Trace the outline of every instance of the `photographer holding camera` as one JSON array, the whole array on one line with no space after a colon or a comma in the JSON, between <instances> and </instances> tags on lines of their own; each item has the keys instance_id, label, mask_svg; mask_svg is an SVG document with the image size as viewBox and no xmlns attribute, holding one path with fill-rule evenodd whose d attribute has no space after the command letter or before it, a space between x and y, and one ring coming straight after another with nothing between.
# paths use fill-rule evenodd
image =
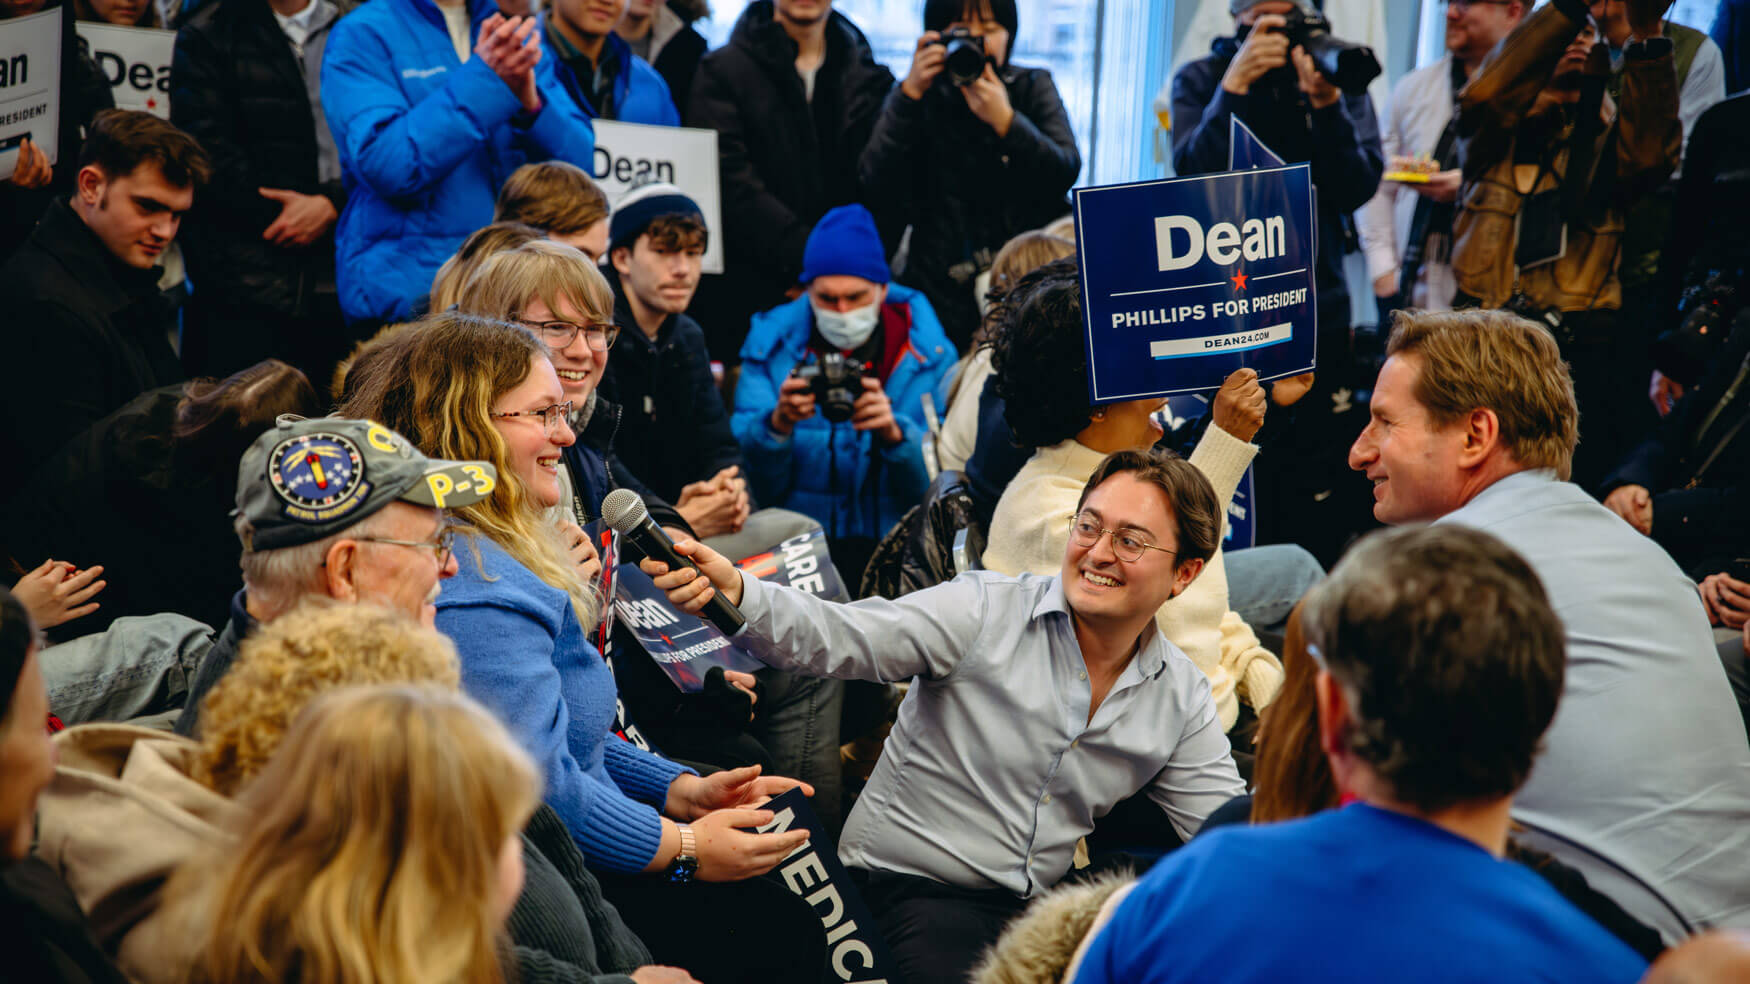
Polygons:
<instances>
[{"instance_id":1,"label":"photographer holding camera","mask_svg":"<svg viewBox=\"0 0 1750 984\"><path fill-rule=\"evenodd\" d=\"M1048 70L1010 65L1018 25L1015 0L925 0L924 25L909 72L887 98L859 164L864 199L888 228L912 227L908 258L898 279L925 292L955 345L965 351L980 320L975 283L1004 243L1020 232L1045 225L1069 211L1064 197L1080 172L1081 160L1064 106Z\"/></svg>"},{"instance_id":2,"label":"photographer holding camera","mask_svg":"<svg viewBox=\"0 0 1750 984\"><path fill-rule=\"evenodd\" d=\"M837 566L855 584L876 541L924 496L929 480L920 449L925 426L921 399L926 392L942 407L957 353L922 293L892 284L873 217L862 205L849 205L829 210L810 234L803 255L803 296L755 316L741 353L742 369L731 426L744 451L753 494L761 503L804 513L825 526Z\"/></svg>"},{"instance_id":3,"label":"photographer holding camera","mask_svg":"<svg viewBox=\"0 0 1750 984\"><path fill-rule=\"evenodd\" d=\"M1463 179L1453 230L1452 266L1459 292L1454 307L1504 308L1545 324L1554 334L1571 369L1585 432L1574 462L1573 481L1594 494L1605 475L1651 428L1646 403L1625 396L1644 392L1649 370L1644 332L1637 319L1619 317L1623 299L1620 271L1626 216L1635 203L1663 183L1679 162L1682 134L1672 41L1662 34L1662 17L1671 0L1610 0L1626 5L1630 39L1624 49L1619 99L1609 98L1610 55L1583 0L1555 0L1533 12L1491 52L1460 94L1458 137Z\"/></svg>"}]
</instances>

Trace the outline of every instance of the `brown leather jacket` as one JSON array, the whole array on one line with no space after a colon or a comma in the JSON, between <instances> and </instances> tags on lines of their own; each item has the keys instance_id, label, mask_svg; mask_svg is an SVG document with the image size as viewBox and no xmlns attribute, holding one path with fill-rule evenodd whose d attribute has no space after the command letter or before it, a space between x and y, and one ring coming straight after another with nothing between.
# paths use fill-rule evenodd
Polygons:
<instances>
[{"instance_id":1,"label":"brown leather jacket","mask_svg":"<svg viewBox=\"0 0 1750 984\"><path fill-rule=\"evenodd\" d=\"M1523 192L1515 173L1515 144L1536 126L1522 126L1565 50L1586 23L1586 7L1578 0L1556 0L1531 14L1493 50L1460 94L1459 145L1464 177L1454 229L1452 265L1459 290L1479 299L1484 307L1502 307L1517 290L1537 307L1573 311L1620 308L1619 251L1627 206L1668 177L1678 164L1682 138L1677 85L1670 42L1661 40L1631 45L1623 61L1620 107L1605 99L1604 113L1612 118L1596 137L1589 183L1612 182L1603 198L1588 193L1583 219L1568 221L1567 249L1563 258L1521 272L1515 262L1518 214L1525 195L1562 187L1570 165L1569 124L1554 131L1558 147L1548 168L1539 171L1535 186Z\"/></svg>"}]
</instances>

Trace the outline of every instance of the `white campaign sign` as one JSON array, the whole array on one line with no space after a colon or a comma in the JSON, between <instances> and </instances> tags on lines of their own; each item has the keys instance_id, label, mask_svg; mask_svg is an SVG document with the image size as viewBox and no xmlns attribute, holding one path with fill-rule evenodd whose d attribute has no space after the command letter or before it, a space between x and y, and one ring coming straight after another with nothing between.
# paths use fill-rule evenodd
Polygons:
<instances>
[{"instance_id":1,"label":"white campaign sign","mask_svg":"<svg viewBox=\"0 0 1750 984\"><path fill-rule=\"evenodd\" d=\"M0 21L0 179L12 176L23 140L27 138L48 156L50 164L56 163L60 101L61 9L54 8L31 15Z\"/></svg>"},{"instance_id":2,"label":"white campaign sign","mask_svg":"<svg viewBox=\"0 0 1750 984\"><path fill-rule=\"evenodd\" d=\"M129 27L80 21L77 25L77 33L87 41L100 71L110 85L116 108L146 111L165 119L169 119L170 71L176 31Z\"/></svg>"},{"instance_id":3,"label":"white campaign sign","mask_svg":"<svg viewBox=\"0 0 1750 984\"><path fill-rule=\"evenodd\" d=\"M710 236L701 267L705 273L723 273L721 207L716 130L709 130L635 124L597 119L592 121L595 135L594 159L587 168L613 205L636 187L653 182L671 182L693 198L703 212Z\"/></svg>"}]
</instances>

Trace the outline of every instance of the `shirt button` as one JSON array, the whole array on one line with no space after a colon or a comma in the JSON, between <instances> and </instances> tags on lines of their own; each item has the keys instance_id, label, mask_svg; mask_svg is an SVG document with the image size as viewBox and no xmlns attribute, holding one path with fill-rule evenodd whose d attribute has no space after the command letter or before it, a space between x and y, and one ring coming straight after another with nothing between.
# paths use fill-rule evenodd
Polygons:
<instances>
[{"instance_id":1,"label":"shirt button","mask_svg":"<svg viewBox=\"0 0 1750 984\"><path fill-rule=\"evenodd\" d=\"M1042 803L1048 805L1052 802L1052 798L1050 794L1045 794L1042 800Z\"/></svg>"},{"instance_id":2,"label":"shirt button","mask_svg":"<svg viewBox=\"0 0 1750 984\"><path fill-rule=\"evenodd\" d=\"M1069 747L1073 749L1079 747L1079 738L1072 740Z\"/></svg>"},{"instance_id":3,"label":"shirt button","mask_svg":"<svg viewBox=\"0 0 1750 984\"><path fill-rule=\"evenodd\" d=\"M1085 671L1083 671L1078 673L1078 679L1083 681L1087 681L1087 675Z\"/></svg>"}]
</instances>

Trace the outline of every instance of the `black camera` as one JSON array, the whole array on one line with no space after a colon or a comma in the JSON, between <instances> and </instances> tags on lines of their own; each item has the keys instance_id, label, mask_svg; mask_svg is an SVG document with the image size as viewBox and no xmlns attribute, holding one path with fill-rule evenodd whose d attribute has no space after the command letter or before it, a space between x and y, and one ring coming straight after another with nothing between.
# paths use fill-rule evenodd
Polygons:
<instances>
[{"instance_id":1,"label":"black camera","mask_svg":"<svg viewBox=\"0 0 1750 984\"><path fill-rule=\"evenodd\" d=\"M1284 15L1287 23L1281 30L1288 40L1291 47L1298 46L1307 52L1319 72L1332 84L1347 94L1359 95L1365 92L1369 84L1382 73L1381 65L1369 46L1339 39L1331 34L1329 21L1321 14L1296 7ZM1283 79L1293 77L1293 70L1290 66ZM1237 40L1243 42L1245 34L1243 29Z\"/></svg>"},{"instance_id":2,"label":"black camera","mask_svg":"<svg viewBox=\"0 0 1750 984\"><path fill-rule=\"evenodd\" d=\"M972 34L967 28L961 27L941 32L939 41L934 42L946 46L945 63L945 72L955 86L966 87L982 75L987 60L984 37Z\"/></svg>"},{"instance_id":3,"label":"black camera","mask_svg":"<svg viewBox=\"0 0 1750 984\"><path fill-rule=\"evenodd\" d=\"M1653 346L1654 364L1663 375L1685 386L1693 385L1701 379L1715 351L1729 334L1728 327L1739 306L1738 289L1741 279L1740 271L1712 270L1698 283L1693 283L1685 289L1679 304L1681 319L1677 326L1659 335Z\"/></svg>"},{"instance_id":4,"label":"black camera","mask_svg":"<svg viewBox=\"0 0 1750 984\"><path fill-rule=\"evenodd\" d=\"M818 409L829 422L836 424L848 421L853 414L853 405L863 392L861 380L866 373L863 366L848 359L840 352L826 352L819 355L816 362L802 361L791 373L794 377L808 381Z\"/></svg>"}]
</instances>

